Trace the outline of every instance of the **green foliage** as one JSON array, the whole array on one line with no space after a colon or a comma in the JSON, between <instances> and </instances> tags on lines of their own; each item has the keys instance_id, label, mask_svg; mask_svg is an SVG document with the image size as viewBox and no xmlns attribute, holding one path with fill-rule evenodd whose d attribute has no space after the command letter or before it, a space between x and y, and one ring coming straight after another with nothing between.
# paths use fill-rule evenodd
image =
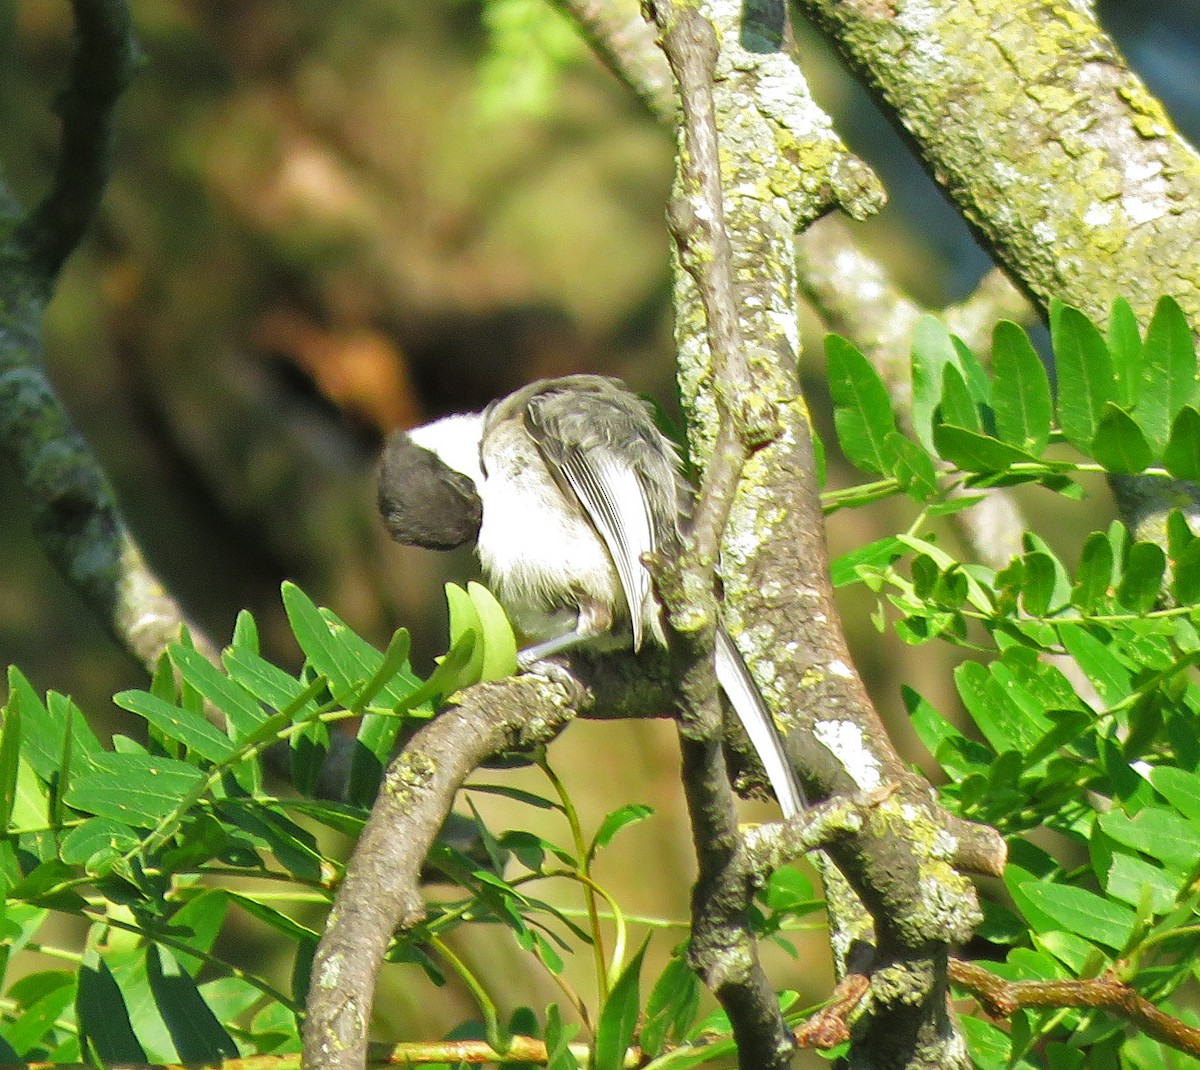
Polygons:
<instances>
[{"instance_id":1,"label":"green foliage","mask_svg":"<svg viewBox=\"0 0 1200 1070\"><path fill-rule=\"evenodd\" d=\"M1025 533L1023 552L1000 570L955 555L937 519L971 505L971 490L1026 483L1078 498L1084 474L1192 479L1200 475L1200 385L1192 333L1176 302L1162 299L1143 338L1126 302L1117 302L1105 333L1075 309L1055 304L1050 323L1057 393L1026 334L1010 322L996 326L989 374L962 343L928 320L915 332L913 357L914 435L863 436L862 424L883 419L881 382L861 357L842 339L828 342L839 433L844 455L876 481L826 496L827 508L840 508L903 492L919 501L919 511L907 531L853 551L833 564L836 584L863 583L878 596L877 626L892 626L906 643L949 642L967 654L953 676L970 727L963 729L911 689L904 694L914 729L947 778L940 795L951 810L1004 831L1012 851L1003 893L988 903L980 936L993 943L994 972L1013 980L1088 978L1110 970L1171 1015L1194 997L1200 937L1200 746L1195 727L1200 719L1200 544L1181 512L1172 513L1162 542L1137 542L1117 523L1086 538L1073 568L1034 532ZM963 1023L979 1066L1194 1065L1143 1040L1124 1044L1126 1026L1100 1011L1081 1009L1018 1010L1006 1031L976 1019ZM908 478L917 449L937 468L937 491ZM1059 834L1054 854L1027 836L1034 831Z\"/></svg>"},{"instance_id":2,"label":"green foliage","mask_svg":"<svg viewBox=\"0 0 1200 1070\"><path fill-rule=\"evenodd\" d=\"M0 917L0 984L18 957L27 972L7 985L0 1006L0 1058L7 1060L203 1063L299 1050L299 1021L324 915L341 880L346 841L328 835L360 832L396 742L418 728L450 694L475 682L507 675L516 667L512 628L489 591L449 587L451 647L427 680L411 671L405 631L380 652L292 584L284 584L282 601L305 664L293 675L261 657L255 620L243 612L218 667L186 643L172 647L146 689L121 692L114 701L146 723L141 737L118 736L105 748L73 702L56 693L41 697L17 668L10 668L0 739L0 801L6 821L0 851L4 909ZM426 920L394 941L387 959L442 984L448 971L459 974L478 1001L480 1021L460 1031L503 1048L512 1033L544 1034L553 1066L568 1070L579 1063L569 1043L577 1028L556 1004L547 1009L544 1028L526 1008L503 1025L493 999L445 941L466 922L503 926L534 963L564 984L564 957L578 948L592 949L601 981L592 1042L596 1064L619 1066L637 1031L643 1008L641 981L646 943L627 957L629 920L592 874L597 858L625 828L653 816L649 806L620 805L588 832L542 754L549 795L482 780L467 786L465 805L426 861L446 894L429 899ZM675 1054L698 1037L698 984L677 956L649 996L650 1037ZM495 832L472 801L490 794L561 815L566 845L518 828ZM232 924L244 929L248 917L288 950L291 970L248 969L229 960L224 947ZM763 933L778 938L785 920L818 907L803 879L785 886L782 871L757 917ZM317 787L332 746L331 726L359 720L344 800L323 798ZM547 881L568 881L580 888L587 909L567 912L535 893ZM76 917L88 925L83 953L54 942L54 916ZM287 795L273 791L277 757L286 759L292 777ZM47 955L70 967L28 971L28 963ZM609 952L601 950L604 923L617 934Z\"/></svg>"},{"instance_id":3,"label":"green foliage","mask_svg":"<svg viewBox=\"0 0 1200 1070\"><path fill-rule=\"evenodd\" d=\"M844 339L826 342L839 443L869 482L825 495L829 510L901 497L914 517L908 526L834 562L835 584L864 584L878 599L874 620L914 646L941 641L963 652L952 678L962 710L944 713L912 689L903 693L915 732L942 771L941 799L957 814L998 827L1010 841L1004 886L990 889L980 933L994 973L1012 980L1078 980L1110 972L1174 1016L1194 997L1200 939L1200 542L1181 512L1172 513L1159 542L1136 541L1118 522L1090 534L1070 561L1034 531L1002 569L967 559L946 534L945 520L974 507L987 488L1025 484L1074 499L1094 473L1188 479L1200 474L1200 390L1192 338L1174 301L1162 300L1144 334L1120 301L1104 331L1065 305L1051 311L1055 388L1030 340L1013 323L996 326L989 368L932 318L921 321L914 337L911 426L906 426L869 361ZM340 880L345 841L362 829L390 754L456 690L513 671L516 642L495 599L476 584L449 589L450 647L426 680L413 673L403 630L380 651L289 584L283 602L305 663L293 674L261 657L256 622L243 613L217 666L185 642L172 648L145 688L119 693L114 701L144 722L144 732L102 743L69 697L40 693L11 668L0 736L0 879L6 895L0 922L0 1058L10 1060L215 1062L236 1056L292 1053L322 920ZM456 973L477 1003L478 1019L455 1032L504 1048L515 1033L541 1035L555 1070L577 1067L580 996L564 976L566 956L584 948L594 957L597 991L586 1016L592 1065L617 1067L636 1043L654 1068L697 1066L731 1055L725 1017L705 1013L682 944L656 978L647 976L646 942L631 941L634 920L595 878L595 861L625 829L652 816L649 807L626 803L586 830L563 783L540 752L543 792L482 779L466 786L454 836L443 836L426 861L439 886L422 923L393 941L388 961L441 983ZM1005 1028L971 1016L962 1025L980 1067L1185 1066L1101 1009L1018 1009ZM464 923L500 926L568 995L540 1016L523 1007L508 1015L445 939ZM759 893L749 918L758 936L794 953L788 934L822 905L800 870L782 868ZM231 964L222 937L248 917L290 952L284 976ZM552 841L520 827L493 830L476 802L492 795L555 815L564 832ZM358 723L344 796L331 802L320 789L339 721ZM83 951L54 943L54 916L79 918L89 927ZM570 882L583 905L569 911L543 893L546 881ZM789 1023L807 1016L787 992L779 998ZM291 773L287 794L273 787L281 764Z\"/></svg>"}]
</instances>

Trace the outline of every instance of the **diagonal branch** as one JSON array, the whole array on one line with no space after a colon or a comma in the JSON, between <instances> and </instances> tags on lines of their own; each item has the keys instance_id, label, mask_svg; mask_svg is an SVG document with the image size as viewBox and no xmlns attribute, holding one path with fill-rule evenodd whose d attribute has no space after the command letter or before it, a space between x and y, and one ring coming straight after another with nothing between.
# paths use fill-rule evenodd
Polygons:
<instances>
[{"instance_id":1,"label":"diagonal branch","mask_svg":"<svg viewBox=\"0 0 1200 1070\"><path fill-rule=\"evenodd\" d=\"M131 75L136 54L128 8L124 0L74 0L78 42L59 109L63 119L62 142L51 189L39 206L22 218L0 243L0 453L11 462L31 502L36 534L52 562L125 648L151 670L168 644L180 636L185 616L147 565L122 516L104 471L65 411L45 373L41 318L62 264L74 248L96 211L110 168L115 101ZM18 215L8 191L0 187L0 200L10 215ZM200 638L196 645L211 653L211 645Z\"/></svg>"}]
</instances>

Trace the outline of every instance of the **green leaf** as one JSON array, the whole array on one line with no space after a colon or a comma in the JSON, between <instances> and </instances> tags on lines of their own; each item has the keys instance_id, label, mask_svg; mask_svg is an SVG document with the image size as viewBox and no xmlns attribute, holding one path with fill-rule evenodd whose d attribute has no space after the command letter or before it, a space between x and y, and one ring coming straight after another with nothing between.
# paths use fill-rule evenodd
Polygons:
<instances>
[{"instance_id":1,"label":"green leaf","mask_svg":"<svg viewBox=\"0 0 1200 1070\"><path fill-rule=\"evenodd\" d=\"M248 913L262 921L285 937L302 945L311 945L314 950L319 940L319 934L271 907L257 901L250 896L235 892L228 892L229 898Z\"/></svg>"},{"instance_id":2,"label":"green leaf","mask_svg":"<svg viewBox=\"0 0 1200 1070\"><path fill-rule=\"evenodd\" d=\"M1116 842L1132 848L1160 861L1179 876L1189 875L1200 855L1200 833L1194 825L1176 813L1158 806L1150 806L1131 816L1122 811L1116 810L1101 814L1097 820L1103 832Z\"/></svg>"},{"instance_id":3,"label":"green leaf","mask_svg":"<svg viewBox=\"0 0 1200 1070\"><path fill-rule=\"evenodd\" d=\"M978 407L971 396L964 379L956 366L948 362L942 370L942 393L939 407L942 423L965 428L983 434L983 424Z\"/></svg>"},{"instance_id":4,"label":"green leaf","mask_svg":"<svg viewBox=\"0 0 1200 1070\"><path fill-rule=\"evenodd\" d=\"M930 452L934 452L933 431L933 415L942 401L944 377L943 370L948 363L959 367L959 358L949 332L939 320L929 314L919 318L914 328L912 358L912 419L914 430L920 443Z\"/></svg>"},{"instance_id":5,"label":"green leaf","mask_svg":"<svg viewBox=\"0 0 1200 1070\"><path fill-rule=\"evenodd\" d=\"M258 628L253 616L247 610L242 609L237 616L231 646L235 650L240 649L256 655L260 652L260 646Z\"/></svg>"},{"instance_id":6,"label":"green leaf","mask_svg":"<svg viewBox=\"0 0 1200 1070\"><path fill-rule=\"evenodd\" d=\"M180 933L187 947L192 951L211 952L221 931L228 909L229 899L222 889L208 889L190 899L172 914L169 923L173 932ZM195 976L205 964L204 960L197 955L189 954L177 948L173 953L183 967Z\"/></svg>"},{"instance_id":7,"label":"green leaf","mask_svg":"<svg viewBox=\"0 0 1200 1070\"><path fill-rule=\"evenodd\" d=\"M988 436L961 427L939 424L934 430L934 439L938 455L963 471L986 473L1003 472L1015 463L1038 463L1038 459L1027 452Z\"/></svg>"},{"instance_id":8,"label":"green leaf","mask_svg":"<svg viewBox=\"0 0 1200 1070\"><path fill-rule=\"evenodd\" d=\"M4 1026L5 1040L22 1058L49 1033L69 1009L77 994L76 975L56 970L27 975L13 984L5 995L24 1009L14 1020L6 1020Z\"/></svg>"},{"instance_id":9,"label":"green leaf","mask_svg":"<svg viewBox=\"0 0 1200 1070\"><path fill-rule=\"evenodd\" d=\"M897 432L889 432L885 437L885 444L891 453L893 460L891 474L897 481L903 491L915 500L921 502L938 496L940 492L933 460L921 446Z\"/></svg>"},{"instance_id":10,"label":"green leaf","mask_svg":"<svg viewBox=\"0 0 1200 1070\"><path fill-rule=\"evenodd\" d=\"M992 340L993 401L998 437L1004 441L1040 456L1048 444L1053 410L1049 379L1044 366L1024 330L1011 321L1000 321L995 327Z\"/></svg>"},{"instance_id":11,"label":"green leaf","mask_svg":"<svg viewBox=\"0 0 1200 1070\"><path fill-rule=\"evenodd\" d=\"M102 753L103 749L84 718L69 700L44 703L21 672L13 665L8 670L9 697L7 705L21 710L24 727L21 740L23 756L42 781L48 784L54 782L61 773L62 758L66 747L67 732L71 733L71 749L75 771L85 766L88 758Z\"/></svg>"},{"instance_id":12,"label":"green leaf","mask_svg":"<svg viewBox=\"0 0 1200 1070\"><path fill-rule=\"evenodd\" d=\"M1179 605L1194 605L1200 602L1200 540L1194 540L1179 555L1173 563L1172 592Z\"/></svg>"},{"instance_id":13,"label":"green leaf","mask_svg":"<svg viewBox=\"0 0 1200 1070\"><path fill-rule=\"evenodd\" d=\"M146 1053L134 1032L124 998L107 964L93 951L88 951L78 973L78 988L75 1007L80 1031L94 1055L102 1063L145 1063L149 1061Z\"/></svg>"},{"instance_id":14,"label":"green leaf","mask_svg":"<svg viewBox=\"0 0 1200 1070\"><path fill-rule=\"evenodd\" d=\"M1108 647L1080 625L1063 623L1058 626L1058 634L1063 645L1095 687L1103 701L1110 706L1122 701L1132 692L1132 682L1130 674Z\"/></svg>"},{"instance_id":15,"label":"green leaf","mask_svg":"<svg viewBox=\"0 0 1200 1070\"><path fill-rule=\"evenodd\" d=\"M1136 542L1129 550L1124 574L1117 590L1117 598L1122 605L1135 612L1144 613L1152 609L1159 598L1166 564L1165 554L1156 543Z\"/></svg>"},{"instance_id":16,"label":"green leaf","mask_svg":"<svg viewBox=\"0 0 1200 1070\"><path fill-rule=\"evenodd\" d=\"M1020 885L1019 893L1028 899L1066 931L1119 951L1124 947L1132 932L1135 918L1134 911L1081 888L1064 885L1030 881Z\"/></svg>"},{"instance_id":17,"label":"green leaf","mask_svg":"<svg viewBox=\"0 0 1200 1070\"><path fill-rule=\"evenodd\" d=\"M147 949L146 964L148 977L156 1008L169 1032L180 1062L213 1065L228 1059L236 1059L240 1053L235 1043L207 1005L189 974L176 961L167 949L153 944Z\"/></svg>"},{"instance_id":18,"label":"green leaf","mask_svg":"<svg viewBox=\"0 0 1200 1070\"><path fill-rule=\"evenodd\" d=\"M318 673L328 678L331 690L336 700L348 708L353 704L357 688L371 675L361 671L353 656L343 643L338 642L329 623L316 606L295 584L286 581L281 588L284 607L292 630L311 667Z\"/></svg>"},{"instance_id":19,"label":"green leaf","mask_svg":"<svg viewBox=\"0 0 1200 1070\"><path fill-rule=\"evenodd\" d=\"M467 584L467 591L478 615L482 627L483 649L482 680L489 681L505 679L517 672L517 643L512 626L503 608L492 593L481 584L472 581Z\"/></svg>"},{"instance_id":20,"label":"green leaf","mask_svg":"<svg viewBox=\"0 0 1200 1070\"><path fill-rule=\"evenodd\" d=\"M467 591L453 583L446 583L445 594L449 610L449 637L452 645L468 634L474 637L471 657L458 676L456 689L467 687L481 680L484 657L483 627L477 610Z\"/></svg>"},{"instance_id":21,"label":"green leaf","mask_svg":"<svg viewBox=\"0 0 1200 1070\"><path fill-rule=\"evenodd\" d=\"M969 661L961 664L953 672L955 683L964 704L986 739L997 752L1021 750L1022 731L1020 725L1020 713L994 683L987 669L981 663Z\"/></svg>"},{"instance_id":22,"label":"green leaf","mask_svg":"<svg viewBox=\"0 0 1200 1070\"><path fill-rule=\"evenodd\" d=\"M237 749L234 743L199 714L168 703L145 691L130 690L118 693L112 700L116 705L142 717L167 738L180 743L191 752L208 761L218 764L225 761L235 754Z\"/></svg>"},{"instance_id":23,"label":"green leaf","mask_svg":"<svg viewBox=\"0 0 1200 1070\"><path fill-rule=\"evenodd\" d=\"M1176 414L1163 455L1163 466L1178 480L1200 481L1200 410L1191 405L1186 405Z\"/></svg>"},{"instance_id":24,"label":"green leaf","mask_svg":"<svg viewBox=\"0 0 1200 1070\"><path fill-rule=\"evenodd\" d=\"M1111 358L1103 336L1085 315L1076 309L1056 302L1051 306L1051 337L1055 356L1058 385L1058 411L1060 427L1069 441L1086 453L1094 441L1106 403L1116 401L1116 382Z\"/></svg>"},{"instance_id":25,"label":"green leaf","mask_svg":"<svg viewBox=\"0 0 1200 1070\"><path fill-rule=\"evenodd\" d=\"M1083 547L1075 585L1072 594L1072 604L1086 612L1095 611L1109 596L1109 591L1113 581L1113 552L1107 536L1101 532L1093 532L1088 537Z\"/></svg>"},{"instance_id":26,"label":"green leaf","mask_svg":"<svg viewBox=\"0 0 1200 1070\"><path fill-rule=\"evenodd\" d=\"M111 866L111 862L136 846L140 839L128 824L108 818L93 818L74 828L63 837L60 854L63 861L75 865L83 865L91 873L100 873Z\"/></svg>"},{"instance_id":27,"label":"green leaf","mask_svg":"<svg viewBox=\"0 0 1200 1070\"><path fill-rule=\"evenodd\" d=\"M878 374L861 352L845 339L831 333L825 340L829 387L834 405L835 428L843 451L849 461L860 469L877 474L886 474L891 466L891 454L884 441L887 434L896 429L895 419L887 392Z\"/></svg>"},{"instance_id":28,"label":"green leaf","mask_svg":"<svg viewBox=\"0 0 1200 1070\"><path fill-rule=\"evenodd\" d=\"M93 771L78 775L65 800L73 808L141 828L154 828L173 811L178 801L204 781L204 774L197 768L177 760L146 754L120 754L110 753L93 758Z\"/></svg>"},{"instance_id":29,"label":"green leaf","mask_svg":"<svg viewBox=\"0 0 1200 1070\"><path fill-rule=\"evenodd\" d=\"M642 804L629 804L609 813L602 822L593 839L587 853L588 860L600 850L607 846L621 830L631 824L642 821L653 815L654 811L652 807Z\"/></svg>"},{"instance_id":30,"label":"green leaf","mask_svg":"<svg viewBox=\"0 0 1200 1070\"><path fill-rule=\"evenodd\" d=\"M595 1034L592 1070L621 1070L627 1052L633 1041L637 1028L640 1011L640 972L648 942L648 938L625 967L612 988L600 1011Z\"/></svg>"},{"instance_id":31,"label":"green leaf","mask_svg":"<svg viewBox=\"0 0 1200 1070\"><path fill-rule=\"evenodd\" d=\"M10 694L9 699L3 710L0 725L0 820L0 829L7 830L11 827L16 798L18 772L20 761L21 728L20 721L20 711L15 694Z\"/></svg>"},{"instance_id":32,"label":"green leaf","mask_svg":"<svg viewBox=\"0 0 1200 1070\"><path fill-rule=\"evenodd\" d=\"M577 1023L563 1024L558 1005L552 1004L547 1007L546 1014L545 1041L547 1053L546 1070L578 1070L578 1063L569 1046L571 1040L578 1031L579 1027Z\"/></svg>"},{"instance_id":33,"label":"green leaf","mask_svg":"<svg viewBox=\"0 0 1200 1070\"><path fill-rule=\"evenodd\" d=\"M306 683L295 678L247 648L233 646L222 654L222 663L231 680L243 688L270 709L281 710L288 707L305 689Z\"/></svg>"},{"instance_id":34,"label":"green leaf","mask_svg":"<svg viewBox=\"0 0 1200 1070\"><path fill-rule=\"evenodd\" d=\"M1193 822L1200 822L1200 776L1182 769L1168 766L1161 766L1151 770L1148 778L1155 789L1182 814Z\"/></svg>"},{"instance_id":35,"label":"green leaf","mask_svg":"<svg viewBox=\"0 0 1200 1070\"><path fill-rule=\"evenodd\" d=\"M668 1042L678 1043L685 1037L695 1019L700 997L699 982L695 974L689 967L681 950L676 950L653 987L647 1000L644 1019L639 1034L639 1043L644 1053L652 1059L661 1053Z\"/></svg>"},{"instance_id":36,"label":"green leaf","mask_svg":"<svg viewBox=\"0 0 1200 1070\"><path fill-rule=\"evenodd\" d=\"M188 647L174 645L169 650L171 660L183 679L225 714L235 739L241 740L247 737L270 716L247 690L229 678L197 651Z\"/></svg>"},{"instance_id":37,"label":"green leaf","mask_svg":"<svg viewBox=\"0 0 1200 1070\"><path fill-rule=\"evenodd\" d=\"M322 877L322 857L312 835L272 807L249 801L226 799L214 803L217 814L226 822L247 833L259 848L270 851L288 871L303 879L319 881Z\"/></svg>"},{"instance_id":38,"label":"green leaf","mask_svg":"<svg viewBox=\"0 0 1200 1070\"><path fill-rule=\"evenodd\" d=\"M1167 443L1172 422L1181 409L1197 400L1197 366L1195 348L1191 330L1182 309L1170 296L1164 296L1159 300L1147 332L1142 354L1142 383L1136 413L1137 419L1157 453L1161 454Z\"/></svg>"},{"instance_id":39,"label":"green leaf","mask_svg":"<svg viewBox=\"0 0 1200 1070\"><path fill-rule=\"evenodd\" d=\"M860 580L860 568L879 569L885 568L904 555L906 548L897 538L889 536L837 557L831 565L831 576L834 587L841 587Z\"/></svg>"},{"instance_id":40,"label":"green leaf","mask_svg":"<svg viewBox=\"0 0 1200 1070\"><path fill-rule=\"evenodd\" d=\"M1054 558L1049 554L1038 551L1032 551L1022 556L1023 578L1021 594L1023 607L1029 616L1040 617L1048 614L1055 596L1057 575Z\"/></svg>"},{"instance_id":41,"label":"green leaf","mask_svg":"<svg viewBox=\"0 0 1200 1070\"><path fill-rule=\"evenodd\" d=\"M1103 408L1095 438L1091 444L1091 454L1107 471L1119 474L1136 474L1150 466L1154 458L1154 453L1141 427L1130 415L1111 402L1107 402Z\"/></svg>"},{"instance_id":42,"label":"green leaf","mask_svg":"<svg viewBox=\"0 0 1200 1070\"><path fill-rule=\"evenodd\" d=\"M1128 302L1122 297L1118 297L1112 307L1107 338L1109 350L1113 361L1117 379L1120 405L1131 411L1138 401L1142 375L1141 366L1142 343L1135 314Z\"/></svg>"},{"instance_id":43,"label":"green leaf","mask_svg":"<svg viewBox=\"0 0 1200 1070\"><path fill-rule=\"evenodd\" d=\"M1162 869L1132 855L1118 851L1113 857L1104 880L1105 891L1111 897L1137 908L1147 896L1152 913L1160 914L1169 909L1178 897L1182 878L1173 878Z\"/></svg>"}]
</instances>

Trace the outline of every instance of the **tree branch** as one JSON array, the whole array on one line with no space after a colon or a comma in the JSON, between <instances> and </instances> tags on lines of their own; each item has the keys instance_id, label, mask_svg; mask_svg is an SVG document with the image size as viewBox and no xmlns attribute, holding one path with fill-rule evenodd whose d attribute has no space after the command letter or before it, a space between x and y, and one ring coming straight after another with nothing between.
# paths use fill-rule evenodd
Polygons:
<instances>
[{"instance_id":1,"label":"tree branch","mask_svg":"<svg viewBox=\"0 0 1200 1070\"><path fill-rule=\"evenodd\" d=\"M47 299L60 268L79 242L95 214L109 177L115 133L115 107L118 99L131 80L138 56L127 0L72 0L76 31L76 45L70 65L67 85L55 104L62 123L62 140L52 185L44 199L17 228L14 238L35 282L44 285Z\"/></svg>"},{"instance_id":2,"label":"tree branch","mask_svg":"<svg viewBox=\"0 0 1200 1070\"><path fill-rule=\"evenodd\" d=\"M1115 297L1126 297L1141 322L1148 322L1158 296L1176 297L1195 329L1200 323L1200 278L1193 268L1200 245L1200 155L1176 132L1164 110L1098 26L1091 6L1055 2L1014 4L1006 0L934 0L921 6L921 17L897 17L894 6L826 0L801 0L800 8L827 30L848 64L860 73L917 143L922 160L1009 274L1033 297L1043 315L1051 298L1059 298L1104 323ZM1142 477L1112 479L1123 519L1142 538L1160 541L1167 514L1183 501L1200 502L1200 487Z\"/></svg>"},{"instance_id":3,"label":"tree branch","mask_svg":"<svg viewBox=\"0 0 1200 1070\"><path fill-rule=\"evenodd\" d=\"M0 239L0 451L13 465L31 502L36 534L52 562L125 648L151 671L169 642L178 639L185 620L181 609L152 574L124 520L102 468L68 416L47 378L41 337L43 312L59 270L93 217L109 172L116 98L130 77L136 53L125 0L74 0L77 42L68 85L59 102L63 123L62 142L51 189L41 203ZM8 190L0 189L0 200L15 214ZM211 654L213 647L193 631L198 646Z\"/></svg>"},{"instance_id":4,"label":"tree branch","mask_svg":"<svg viewBox=\"0 0 1200 1070\"><path fill-rule=\"evenodd\" d=\"M411 928L425 916L418 876L429 849L450 810L456 791L475 768L497 752L548 742L589 701L586 695L567 696L560 687L529 676L473 687L460 695L460 705L448 708L417 732L388 768L379 795L351 858L314 959L304 1034L304 1065L311 1070L360 1070L365 1065L370 1016L377 975L394 930Z\"/></svg>"},{"instance_id":5,"label":"tree branch","mask_svg":"<svg viewBox=\"0 0 1200 1070\"><path fill-rule=\"evenodd\" d=\"M1029 1007L1058 1008L1072 1007L1101 1009L1135 1026L1147 1035L1178 1050L1200 1056L1200 1030L1162 1011L1127 985L1111 975L1080 980L1028 981L1008 981L976 965L951 958L949 968L951 981L977 998L986 1012L993 1018L1008 1018L1020 1009Z\"/></svg>"},{"instance_id":6,"label":"tree branch","mask_svg":"<svg viewBox=\"0 0 1200 1070\"><path fill-rule=\"evenodd\" d=\"M1002 858L1004 846L995 832L978 826L955 825L895 753L851 663L830 591L807 413L799 396L796 362L798 350L793 235L841 199L858 213L878 202L873 181L837 147L793 63L743 23L740 3L714 0L704 8L721 43L714 94L726 222L732 247L736 305L757 391L774 406L779 418L777 434L749 457L723 540L726 619L780 723L788 729L788 752L817 797L889 788L889 795L867 815L861 834L849 836L828 848L870 917L864 927L857 913L839 923L848 940L835 947L841 968L862 957L871 974L871 1002L855 1052L863 1064L965 1067L965 1049L946 1008L947 947L966 937L977 917L973 888L953 868L957 857ZM676 318L683 399L691 420L693 457L706 462L719 430L711 395L715 372L703 325L703 300L687 271L677 277ZM957 837L979 841L965 851Z\"/></svg>"}]
</instances>

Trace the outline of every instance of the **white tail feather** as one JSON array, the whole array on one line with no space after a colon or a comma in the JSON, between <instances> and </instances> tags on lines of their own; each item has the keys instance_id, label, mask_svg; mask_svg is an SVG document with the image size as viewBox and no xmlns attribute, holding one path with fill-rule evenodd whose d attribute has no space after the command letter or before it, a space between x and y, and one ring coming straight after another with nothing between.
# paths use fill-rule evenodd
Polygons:
<instances>
[{"instance_id":1,"label":"white tail feather","mask_svg":"<svg viewBox=\"0 0 1200 1070\"><path fill-rule=\"evenodd\" d=\"M785 817L789 819L802 810L805 804L803 793L784 751L782 741L762 698L730 636L718 626L715 644L715 667L717 679L728 698L762 764Z\"/></svg>"}]
</instances>

